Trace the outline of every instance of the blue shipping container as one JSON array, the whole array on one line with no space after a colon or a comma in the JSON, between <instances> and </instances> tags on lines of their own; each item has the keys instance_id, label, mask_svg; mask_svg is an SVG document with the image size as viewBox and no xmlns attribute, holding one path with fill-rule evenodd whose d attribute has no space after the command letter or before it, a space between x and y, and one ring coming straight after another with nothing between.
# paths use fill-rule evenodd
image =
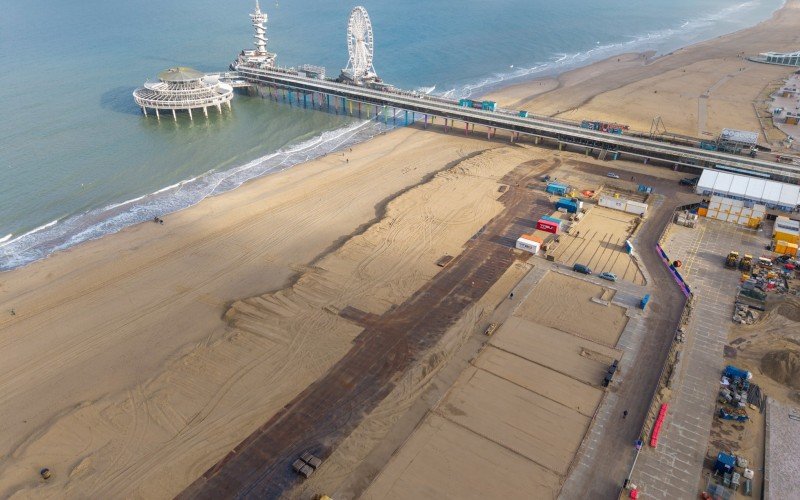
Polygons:
<instances>
[{"instance_id":1,"label":"blue shipping container","mask_svg":"<svg viewBox=\"0 0 800 500\"><path fill-rule=\"evenodd\" d=\"M560 226L561 225L563 221L560 219L555 217L549 216L542 216L540 219L546 220L557 224Z\"/></svg>"},{"instance_id":2,"label":"blue shipping container","mask_svg":"<svg viewBox=\"0 0 800 500\"><path fill-rule=\"evenodd\" d=\"M482 104L482 108L483 110L494 111L496 110L496 102L492 101L483 101Z\"/></svg>"},{"instance_id":3,"label":"blue shipping container","mask_svg":"<svg viewBox=\"0 0 800 500\"><path fill-rule=\"evenodd\" d=\"M567 212L572 213L577 213L578 209L578 204L570 199L565 198L561 198L556 204L556 208L559 209L563 208L567 210Z\"/></svg>"},{"instance_id":4,"label":"blue shipping container","mask_svg":"<svg viewBox=\"0 0 800 500\"><path fill-rule=\"evenodd\" d=\"M646 294L641 300L640 303L640 307L641 309L645 309L646 306L650 300L650 294Z\"/></svg>"},{"instance_id":5,"label":"blue shipping container","mask_svg":"<svg viewBox=\"0 0 800 500\"><path fill-rule=\"evenodd\" d=\"M519 111L519 116L525 118L529 117L528 116L528 112L526 111Z\"/></svg>"},{"instance_id":6,"label":"blue shipping container","mask_svg":"<svg viewBox=\"0 0 800 500\"><path fill-rule=\"evenodd\" d=\"M553 182L548 184L546 188L546 192L552 194L558 195L560 196L565 194L568 190L568 186L563 184Z\"/></svg>"},{"instance_id":7,"label":"blue shipping container","mask_svg":"<svg viewBox=\"0 0 800 500\"><path fill-rule=\"evenodd\" d=\"M700 143L700 147L701 149L714 151L718 149L716 143L709 141L701 141Z\"/></svg>"}]
</instances>

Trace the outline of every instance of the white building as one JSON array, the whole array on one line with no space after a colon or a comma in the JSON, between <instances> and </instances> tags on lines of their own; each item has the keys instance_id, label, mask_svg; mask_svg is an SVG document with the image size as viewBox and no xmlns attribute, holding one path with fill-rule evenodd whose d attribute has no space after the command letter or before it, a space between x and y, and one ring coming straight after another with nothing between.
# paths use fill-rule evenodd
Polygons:
<instances>
[{"instance_id":1,"label":"white building","mask_svg":"<svg viewBox=\"0 0 800 500\"><path fill-rule=\"evenodd\" d=\"M160 112L172 112L173 118L177 120L176 111L187 111L191 119L193 109L203 110L204 116L208 116L208 107L216 107L221 114L223 104L227 105L230 110L230 102L234 95L233 88L230 84L222 82L217 75L206 75L193 69L185 67L177 67L163 71L158 75L159 81L154 83L147 83L133 92L134 100L146 116L148 108L155 112L157 118L160 118Z\"/></svg>"},{"instance_id":2,"label":"white building","mask_svg":"<svg viewBox=\"0 0 800 500\"><path fill-rule=\"evenodd\" d=\"M763 62L771 64L790 66L800 66L800 51L796 52L786 53L769 52L761 53L757 59L759 62Z\"/></svg>"},{"instance_id":3,"label":"white building","mask_svg":"<svg viewBox=\"0 0 800 500\"><path fill-rule=\"evenodd\" d=\"M775 181L706 169L702 174L696 187L697 194L708 196L714 195L743 202L745 207L749 204L763 204L768 208L791 212L797 209L800 204L800 185L788 184Z\"/></svg>"}]
</instances>

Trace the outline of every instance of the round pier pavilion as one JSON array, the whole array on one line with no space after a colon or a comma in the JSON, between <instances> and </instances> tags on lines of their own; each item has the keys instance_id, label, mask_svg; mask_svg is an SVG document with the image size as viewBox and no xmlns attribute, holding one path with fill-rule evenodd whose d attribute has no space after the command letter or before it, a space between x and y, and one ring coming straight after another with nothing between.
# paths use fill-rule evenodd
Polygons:
<instances>
[{"instance_id":1,"label":"round pier pavilion","mask_svg":"<svg viewBox=\"0 0 800 500\"><path fill-rule=\"evenodd\" d=\"M223 104L227 104L229 109L234 93L232 86L219 80L219 75L206 75L189 67L178 67L165 70L158 74L159 81L154 83L145 83L143 87L136 89L133 93L134 101L141 107L144 114L148 115L148 108L155 111L156 118L160 118L160 111L170 112L177 121L176 111L187 111L192 120L192 109L201 109L207 118L209 107L216 107L221 114Z\"/></svg>"}]
</instances>

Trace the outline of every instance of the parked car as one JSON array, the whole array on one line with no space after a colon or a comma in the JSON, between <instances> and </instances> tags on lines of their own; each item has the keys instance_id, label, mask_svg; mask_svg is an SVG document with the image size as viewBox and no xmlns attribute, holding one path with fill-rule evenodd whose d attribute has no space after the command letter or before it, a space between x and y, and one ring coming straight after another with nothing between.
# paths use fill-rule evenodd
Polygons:
<instances>
[{"instance_id":1,"label":"parked car","mask_svg":"<svg viewBox=\"0 0 800 500\"><path fill-rule=\"evenodd\" d=\"M592 271L588 266L581 264L577 264L577 263L573 265L573 271L584 274L588 275L592 275Z\"/></svg>"},{"instance_id":2,"label":"parked car","mask_svg":"<svg viewBox=\"0 0 800 500\"><path fill-rule=\"evenodd\" d=\"M603 272L598 275L599 278L607 280L612 282L616 282L617 281L617 277L614 273L608 272Z\"/></svg>"},{"instance_id":3,"label":"parked car","mask_svg":"<svg viewBox=\"0 0 800 500\"><path fill-rule=\"evenodd\" d=\"M550 175L544 175L541 179L542 182L546 182L550 181Z\"/></svg>"},{"instance_id":4,"label":"parked car","mask_svg":"<svg viewBox=\"0 0 800 500\"><path fill-rule=\"evenodd\" d=\"M615 179L619 179L621 177L617 174L612 172L608 172L610 173L607 173L607 177Z\"/></svg>"},{"instance_id":5,"label":"parked car","mask_svg":"<svg viewBox=\"0 0 800 500\"><path fill-rule=\"evenodd\" d=\"M699 177L690 177L686 178L682 178L679 182L680 185L691 186L696 186L699 180Z\"/></svg>"}]
</instances>

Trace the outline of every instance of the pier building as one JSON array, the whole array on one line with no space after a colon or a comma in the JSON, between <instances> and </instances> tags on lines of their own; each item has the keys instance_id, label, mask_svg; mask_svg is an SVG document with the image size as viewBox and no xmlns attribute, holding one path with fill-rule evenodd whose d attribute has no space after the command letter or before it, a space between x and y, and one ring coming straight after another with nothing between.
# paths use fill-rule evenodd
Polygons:
<instances>
[{"instance_id":1,"label":"pier building","mask_svg":"<svg viewBox=\"0 0 800 500\"><path fill-rule=\"evenodd\" d=\"M229 109L234 93L232 85L221 80L219 75L207 75L191 68L185 67L178 67L164 70L158 74L159 81L154 83L145 83L143 87L136 89L133 93L134 100L146 116L148 108L154 110L156 117L160 119L160 111L170 112L177 121L177 111L187 111L192 120L192 109L201 109L207 118L209 107L216 107L221 114L223 105L227 105Z\"/></svg>"},{"instance_id":2,"label":"pier building","mask_svg":"<svg viewBox=\"0 0 800 500\"><path fill-rule=\"evenodd\" d=\"M755 62L787 66L800 66L800 51L787 53L766 52L754 57L750 57L749 59Z\"/></svg>"}]
</instances>

